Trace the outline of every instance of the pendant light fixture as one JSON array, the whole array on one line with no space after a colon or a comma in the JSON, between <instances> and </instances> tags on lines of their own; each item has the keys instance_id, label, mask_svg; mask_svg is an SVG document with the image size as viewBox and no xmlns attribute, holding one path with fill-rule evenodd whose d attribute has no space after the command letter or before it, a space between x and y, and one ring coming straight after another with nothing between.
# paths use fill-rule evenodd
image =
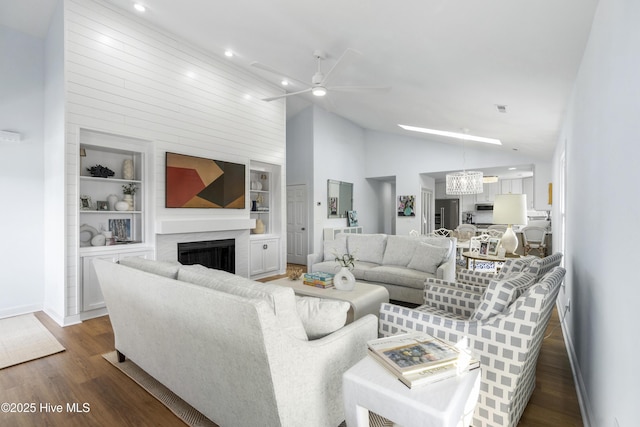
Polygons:
<instances>
[{"instance_id":1,"label":"pendant light fixture","mask_svg":"<svg viewBox=\"0 0 640 427\"><path fill-rule=\"evenodd\" d=\"M465 142L463 139L463 171L452 173L446 175L446 195L463 195L478 194L483 192L483 173L479 171L466 171L465 168L466 159L465 152ZM465 128L465 134L468 132Z\"/></svg>"}]
</instances>

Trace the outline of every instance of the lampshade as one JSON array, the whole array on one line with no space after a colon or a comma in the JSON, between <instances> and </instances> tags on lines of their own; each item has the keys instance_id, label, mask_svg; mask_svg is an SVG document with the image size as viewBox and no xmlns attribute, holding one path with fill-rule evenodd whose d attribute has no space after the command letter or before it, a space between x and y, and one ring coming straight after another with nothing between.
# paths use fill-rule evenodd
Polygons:
<instances>
[{"instance_id":1,"label":"lampshade","mask_svg":"<svg viewBox=\"0 0 640 427\"><path fill-rule=\"evenodd\" d=\"M446 175L446 194L451 195L459 195L478 194L483 192L483 173L478 171L464 171L453 173Z\"/></svg>"},{"instance_id":2,"label":"lampshade","mask_svg":"<svg viewBox=\"0 0 640 427\"><path fill-rule=\"evenodd\" d=\"M526 194L504 194L495 196L493 214L493 224L505 224L510 225L514 224L523 225L527 223L526 208Z\"/></svg>"}]
</instances>

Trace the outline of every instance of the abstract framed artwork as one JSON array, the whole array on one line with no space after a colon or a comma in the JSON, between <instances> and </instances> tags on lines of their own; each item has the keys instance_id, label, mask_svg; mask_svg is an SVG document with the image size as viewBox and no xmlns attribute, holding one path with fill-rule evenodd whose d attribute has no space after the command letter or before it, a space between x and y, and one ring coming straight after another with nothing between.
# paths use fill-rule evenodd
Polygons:
<instances>
[{"instance_id":1,"label":"abstract framed artwork","mask_svg":"<svg viewBox=\"0 0 640 427\"><path fill-rule=\"evenodd\" d=\"M170 208L212 208L245 209L245 165L223 161L167 152L166 157L166 176L165 207Z\"/></svg>"},{"instance_id":2,"label":"abstract framed artwork","mask_svg":"<svg viewBox=\"0 0 640 427\"><path fill-rule=\"evenodd\" d=\"M398 202L397 215L400 217L415 216L415 196L411 195L405 196L398 196Z\"/></svg>"}]
</instances>

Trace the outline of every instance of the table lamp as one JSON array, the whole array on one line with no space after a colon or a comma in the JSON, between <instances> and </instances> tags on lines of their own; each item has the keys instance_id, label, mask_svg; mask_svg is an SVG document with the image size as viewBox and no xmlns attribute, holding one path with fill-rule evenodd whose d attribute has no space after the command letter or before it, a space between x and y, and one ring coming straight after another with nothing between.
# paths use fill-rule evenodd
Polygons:
<instances>
[{"instance_id":1,"label":"table lamp","mask_svg":"<svg viewBox=\"0 0 640 427\"><path fill-rule=\"evenodd\" d=\"M513 224L524 225L527 223L526 208L526 194L504 194L495 196L493 214L493 224L507 224L507 229L501 239L501 244L507 254L514 254L518 246L518 240L516 235L512 228Z\"/></svg>"}]
</instances>

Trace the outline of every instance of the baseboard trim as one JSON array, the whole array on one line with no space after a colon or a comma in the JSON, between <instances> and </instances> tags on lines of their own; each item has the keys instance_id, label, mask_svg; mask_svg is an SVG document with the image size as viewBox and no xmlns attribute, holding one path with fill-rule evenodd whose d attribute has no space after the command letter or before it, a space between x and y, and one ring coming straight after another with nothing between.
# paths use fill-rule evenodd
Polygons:
<instances>
[{"instance_id":1,"label":"baseboard trim","mask_svg":"<svg viewBox=\"0 0 640 427\"><path fill-rule=\"evenodd\" d=\"M26 305L17 307L12 307L0 310L0 319L4 318L13 317L20 315L42 311L43 308L41 304L34 304L30 305Z\"/></svg>"},{"instance_id":2,"label":"baseboard trim","mask_svg":"<svg viewBox=\"0 0 640 427\"><path fill-rule=\"evenodd\" d=\"M586 389L579 366L577 357L572 340L567 328L567 325L564 319L560 319L560 324L572 372L575 387L584 427L588 427L592 426L593 416ZM559 314L564 308L559 300L556 305Z\"/></svg>"}]
</instances>

